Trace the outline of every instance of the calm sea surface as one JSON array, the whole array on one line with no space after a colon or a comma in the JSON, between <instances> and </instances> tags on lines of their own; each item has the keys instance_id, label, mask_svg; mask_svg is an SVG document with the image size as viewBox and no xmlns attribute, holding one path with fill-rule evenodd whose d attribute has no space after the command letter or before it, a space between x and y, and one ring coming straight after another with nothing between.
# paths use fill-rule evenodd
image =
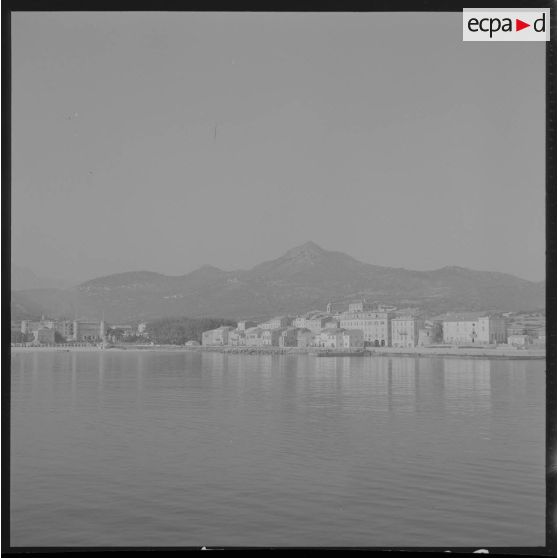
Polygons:
<instances>
[{"instance_id":1,"label":"calm sea surface","mask_svg":"<svg viewBox=\"0 0 558 558\"><path fill-rule=\"evenodd\" d=\"M403 546L544 546L545 508L545 367L543 361L484 360L452 358L263 356L130 351L126 352L12 353L11 545L17 546L222 545Z\"/></svg>"}]
</instances>

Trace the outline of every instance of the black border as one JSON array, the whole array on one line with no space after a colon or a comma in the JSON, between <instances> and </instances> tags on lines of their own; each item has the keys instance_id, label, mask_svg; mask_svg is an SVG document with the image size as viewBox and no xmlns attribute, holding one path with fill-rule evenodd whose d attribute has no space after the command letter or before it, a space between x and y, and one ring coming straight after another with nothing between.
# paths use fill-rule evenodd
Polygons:
<instances>
[{"instance_id":1,"label":"black border","mask_svg":"<svg viewBox=\"0 0 558 558\"><path fill-rule=\"evenodd\" d=\"M1 247L2 251L2 348L1 361L4 371L1 375L2 431L2 494L1 503L2 553L17 554L22 553L48 555L60 554L114 552L131 552L142 555L152 551L173 553L186 550L201 550L198 547L10 547L10 374L6 372L10 370L11 228L11 12L20 11L179 11L281 12L461 12L464 5L449 1L443 2L368 2L361 0L304 0L297 2L279 2L271 0L265 3L248 0L233 2L229 0L203 0L184 2L165 0L150 3L145 0L92 0L75 1L67 0L11 0L2 3L1 45L2 49L2 203L1 207L2 229ZM546 43L546 301L547 327L546 386L546 469L546 543L544 547L486 547L491 554L508 555L556 556L556 436L556 314L556 271L557 267L556 240L556 191L557 183L556 160L556 2L491 2L489 6L495 8L550 8L550 41ZM322 547L317 549L373 551L377 553L410 552L451 552L455 554L470 554L480 547ZM228 550L267 550L271 549L294 550L309 550L309 547L286 547L224 547ZM218 546L207 549L223 549ZM477 4L464 4L473 7Z\"/></svg>"}]
</instances>

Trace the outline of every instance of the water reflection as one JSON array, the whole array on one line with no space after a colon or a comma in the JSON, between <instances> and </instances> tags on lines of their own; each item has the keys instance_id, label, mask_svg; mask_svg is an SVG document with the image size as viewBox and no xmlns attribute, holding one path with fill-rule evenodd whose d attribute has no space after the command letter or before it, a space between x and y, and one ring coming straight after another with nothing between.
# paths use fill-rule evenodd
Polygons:
<instances>
[{"instance_id":1,"label":"water reflection","mask_svg":"<svg viewBox=\"0 0 558 558\"><path fill-rule=\"evenodd\" d=\"M491 404L490 397L490 381L491 361L487 359L455 359L444 359L444 374L445 398L449 404L448 409L453 412L472 414L489 409Z\"/></svg>"},{"instance_id":2,"label":"water reflection","mask_svg":"<svg viewBox=\"0 0 558 558\"><path fill-rule=\"evenodd\" d=\"M531 546L544 539L544 371L542 363L470 359L395 357L323 357L280 355L227 355L219 353L96 352L15 354L12 360L12 499L12 537L17 545L184 545L213 543L270 545L274 544L396 546L458 545Z\"/></svg>"}]
</instances>

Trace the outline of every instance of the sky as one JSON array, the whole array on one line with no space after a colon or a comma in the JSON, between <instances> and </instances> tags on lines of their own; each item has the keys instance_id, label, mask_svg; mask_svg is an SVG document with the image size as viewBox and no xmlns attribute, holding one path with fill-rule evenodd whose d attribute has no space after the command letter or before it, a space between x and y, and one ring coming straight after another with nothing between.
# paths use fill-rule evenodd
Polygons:
<instances>
[{"instance_id":1,"label":"sky","mask_svg":"<svg viewBox=\"0 0 558 558\"><path fill-rule=\"evenodd\" d=\"M207 263L227 270L246 269L310 240L329 250L339 250L370 264L426 270L452 265L509 273L535 281L545 277L545 113L545 43L462 43L461 13L107 13L21 12L12 14L12 264L31 268L36 274L76 282L123 271L148 270L174 275L185 274Z\"/></svg>"}]
</instances>

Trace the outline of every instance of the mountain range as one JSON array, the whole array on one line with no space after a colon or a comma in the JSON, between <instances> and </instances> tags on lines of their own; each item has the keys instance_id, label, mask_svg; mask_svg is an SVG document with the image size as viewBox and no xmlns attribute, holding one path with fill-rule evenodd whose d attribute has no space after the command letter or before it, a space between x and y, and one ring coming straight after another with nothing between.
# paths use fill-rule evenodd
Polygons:
<instances>
[{"instance_id":1,"label":"mountain range","mask_svg":"<svg viewBox=\"0 0 558 558\"><path fill-rule=\"evenodd\" d=\"M431 313L459 310L475 310L491 312L542 310L545 305L545 283L528 281L505 273L480 271L459 267L446 267L431 271L420 271L378 266L362 262L342 252L324 250L312 241L288 251L278 258L264 262L248 270L227 271L211 266L204 266L186 275L171 276L149 271L134 271L96 278L71 288L46 288L12 291L12 319L30 318L43 314L56 318L62 317L97 320L103 316L112 323L180 316L198 317L247 318L263 318L277 314L298 313L325 307L329 301L341 309L351 300L364 298L368 301L395 305L399 307L419 307Z\"/></svg>"}]
</instances>

